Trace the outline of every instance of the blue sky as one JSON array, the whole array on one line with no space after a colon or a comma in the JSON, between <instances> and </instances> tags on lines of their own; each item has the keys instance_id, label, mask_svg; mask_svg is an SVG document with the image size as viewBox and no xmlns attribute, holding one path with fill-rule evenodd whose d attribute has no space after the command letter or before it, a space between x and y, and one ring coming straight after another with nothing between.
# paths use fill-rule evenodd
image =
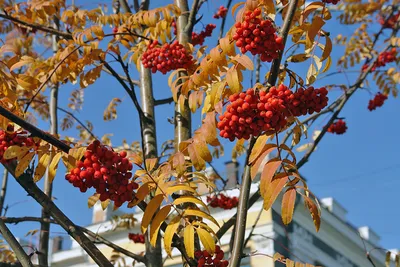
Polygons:
<instances>
[{"instance_id":1,"label":"blue sky","mask_svg":"<svg viewBox=\"0 0 400 267\"><path fill-rule=\"evenodd\" d=\"M399 173L400 167L398 134L400 127L396 119L400 112L400 106L397 99L390 97L383 107L371 112L366 108L371 95L367 90L360 90L350 100L340 116L345 117L349 130L342 136L327 134L310 160L300 171L308 180L309 187L319 198L332 196L348 210L348 221L357 227L366 225L372 227L381 237L381 246L389 249L399 247L398 239L400 231L396 224L400 219L398 208L399 198L398 189L400 185ZM89 120L94 124L94 132L98 136L112 132L112 143L118 146L123 138L130 142L140 140L140 132L137 114L129 98L116 80L104 73L101 78L93 85L84 90L85 102L83 109L76 114L82 121ZM59 170L54 183L54 196L58 199L54 202L78 225L90 225L92 212L87 207L87 198L94 192L81 193L64 179L65 170L62 166ZM40 216L40 208L11 177L5 204L10 206L5 216ZM173 104L156 107L157 131L159 147L165 140L173 139L173 127L166 119L173 116ZM168 76L157 75L153 77L154 92L156 99L170 97L170 90L167 84ZM118 113L117 121L103 122L103 111L113 97L119 97L124 101L117 107ZM220 21L211 19L212 15L223 2L214 0L204 5L201 11L206 22L216 23L218 30ZM354 28L341 25L333 18L324 28L334 36L340 32L345 36L354 33ZM18 236L23 236L30 230L41 228L38 223L23 223L10 228ZM224 174L224 162L230 159L232 144L224 140L225 156L213 164ZM347 79L343 73L320 80L316 83L317 87L325 84L340 83L347 84ZM64 85L60 89L60 106L65 108L71 91L79 86ZM301 73L309 66L305 64L291 64L290 68ZM200 126L200 114L196 113L193 117L193 130ZM52 225L51 236L64 235L62 229ZM340 47L334 45L333 58L337 58L344 50ZM328 94L331 100L341 94L337 88ZM215 46L217 34L216 30L207 43ZM40 122L38 126L45 130L49 128L48 122ZM346 73L351 82L356 78L355 73ZM320 120L315 124L317 128L323 127L325 120ZM136 68L131 64L130 69L137 80ZM155 1L153 7L160 3L166 4L173 1ZM245 76L246 89L249 85L249 72ZM77 131L69 131L61 134L74 136ZM371 92L377 92L377 87L371 82ZM328 73L338 71L334 63ZM228 26L232 25L232 19L229 12ZM197 31L202 30L202 24L196 26ZM105 27L104 32L111 32L111 28ZM60 120L65 116L60 112ZM377 27L371 27L371 33ZM269 63L263 65L269 68ZM302 158L300 152L297 158ZM262 73L266 73L265 67Z\"/></svg>"}]
</instances>

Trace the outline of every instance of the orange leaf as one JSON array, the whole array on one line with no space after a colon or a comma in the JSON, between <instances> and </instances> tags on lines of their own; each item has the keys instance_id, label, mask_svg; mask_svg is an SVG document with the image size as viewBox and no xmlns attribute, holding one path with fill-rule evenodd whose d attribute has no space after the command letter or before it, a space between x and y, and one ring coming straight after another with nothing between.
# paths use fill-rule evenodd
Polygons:
<instances>
[{"instance_id":1,"label":"orange leaf","mask_svg":"<svg viewBox=\"0 0 400 267\"><path fill-rule=\"evenodd\" d=\"M260 183L260 192L262 197L264 198L266 194L266 190L268 189L274 175L277 170L281 165L282 161L280 161L280 160L276 158L271 160L264 166L261 176Z\"/></svg>"},{"instance_id":2,"label":"orange leaf","mask_svg":"<svg viewBox=\"0 0 400 267\"><path fill-rule=\"evenodd\" d=\"M292 220L293 216L294 208L296 197L296 189L293 187L287 189L283 196L282 203L282 208L281 212L282 216L282 220L285 225L288 225Z\"/></svg>"},{"instance_id":3,"label":"orange leaf","mask_svg":"<svg viewBox=\"0 0 400 267\"><path fill-rule=\"evenodd\" d=\"M315 203L308 197L304 197L304 200L306 205L309 210L315 226L316 227L316 231L318 232L320 227L321 221L320 215L320 211Z\"/></svg>"}]
</instances>

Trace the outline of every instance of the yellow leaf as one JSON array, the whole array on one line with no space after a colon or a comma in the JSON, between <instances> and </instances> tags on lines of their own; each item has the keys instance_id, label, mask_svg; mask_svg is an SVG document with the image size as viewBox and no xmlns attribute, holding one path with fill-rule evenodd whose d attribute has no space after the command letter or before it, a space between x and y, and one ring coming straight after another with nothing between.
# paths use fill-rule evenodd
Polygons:
<instances>
[{"instance_id":1,"label":"yellow leaf","mask_svg":"<svg viewBox=\"0 0 400 267\"><path fill-rule=\"evenodd\" d=\"M110 202L110 199L108 199L106 200L101 202L101 206L104 212L105 208L106 209Z\"/></svg>"},{"instance_id":2,"label":"yellow leaf","mask_svg":"<svg viewBox=\"0 0 400 267\"><path fill-rule=\"evenodd\" d=\"M297 145L299 143L301 136L301 129L299 125L296 125L293 129L293 134L292 145Z\"/></svg>"},{"instance_id":3,"label":"yellow leaf","mask_svg":"<svg viewBox=\"0 0 400 267\"><path fill-rule=\"evenodd\" d=\"M135 165L140 166L142 165L143 161L142 156L141 158L138 154L134 153L129 156L129 157Z\"/></svg>"},{"instance_id":4,"label":"yellow leaf","mask_svg":"<svg viewBox=\"0 0 400 267\"><path fill-rule=\"evenodd\" d=\"M28 152L22 159L18 161L18 164L15 170L15 176L18 177L24 173L24 172L27 168L32 160L32 159L35 155L35 152Z\"/></svg>"},{"instance_id":5,"label":"yellow leaf","mask_svg":"<svg viewBox=\"0 0 400 267\"><path fill-rule=\"evenodd\" d=\"M273 260L276 261L282 261L284 258L284 256L277 252L276 252L273 257Z\"/></svg>"},{"instance_id":6,"label":"yellow leaf","mask_svg":"<svg viewBox=\"0 0 400 267\"><path fill-rule=\"evenodd\" d=\"M226 76L226 80L229 87L233 94L234 93L239 93L241 90L241 85L239 81L238 71L233 67L232 67L227 71Z\"/></svg>"},{"instance_id":7,"label":"yellow leaf","mask_svg":"<svg viewBox=\"0 0 400 267\"><path fill-rule=\"evenodd\" d=\"M33 90L38 88L40 83L37 79L31 76L26 75L22 74L20 74L19 73L18 78L16 78L17 81L20 86L27 90Z\"/></svg>"},{"instance_id":8,"label":"yellow leaf","mask_svg":"<svg viewBox=\"0 0 400 267\"><path fill-rule=\"evenodd\" d=\"M69 171L74 168L75 168L76 164L76 160L73 156L68 154L64 154L62 157L62 160L64 164L67 169L67 171Z\"/></svg>"},{"instance_id":9,"label":"yellow leaf","mask_svg":"<svg viewBox=\"0 0 400 267\"><path fill-rule=\"evenodd\" d=\"M325 23L321 17L317 16L315 16L312 21L312 23L308 31L307 30L306 41L306 47L307 49L312 47L314 43L315 38L318 33L322 27Z\"/></svg>"},{"instance_id":10,"label":"yellow leaf","mask_svg":"<svg viewBox=\"0 0 400 267\"><path fill-rule=\"evenodd\" d=\"M266 145L266 142L270 136L266 135L263 135L258 137L251 151L251 153L249 159L249 163L252 164L265 149L268 146L274 146L272 145Z\"/></svg>"},{"instance_id":11,"label":"yellow leaf","mask_svg":"<svg viewBox=\"0 0 400 267\"><path fill-rule=\"evenodd\" d=\"M254 69L254 65L252 60L247 56L243 54L244 55L237 54L233 59L236 61L244 67L249 70L253 70Z\"/></svg>"},{"instance_id":12,"label":"yellow leaf","mask_svg":"<svg viewBox=\"0 0 400 267\"><path fill-rule=\"evenodd\" d=\"M159 230L162 223L164 222L168 215L171 209L171 205L166 205L156 214L150 226L150 244L154 247L156 244L157 239Z\"/></svg>"},{"instance_id":13,"label":"yellow leaf","mask_svg":"<svg viewBox=\"0 0 400 267\"><path fill-rule=\"evenodd\" d=\"M206 251L213 255L215 251L215 243L213 238L209 232L201 228L196 228L196 230L201 242L203 245Z\"/></svg>"},{"instance_id":14,"label":"yellow leaf","mask_svg":"<svg viewBox=\"0 0 400 267\"><path fill-rule=\"evenodd\" d=\"M175 186L169 187L166 189L166 193L169 195L171 195L176 192L179 191L187 191L193 193L193 194L196 193L196 190L191 187L187 185L177 185Z\"/></svg>"},{"instance_id":15,"label":"yellow leaf","mask_svg":"<svg viewBox=\"0 0 400 267\"><path fill-rule=\"evenodd\" d=\"M294 267L294 261L290 260L291 259L286 259L286 267Z\"/></svg>"},{"instance_id":16,"label":"yellow leaf","mask_svg":"<svg viewBox=\"0 0 400 267\"><path fill-rule=\"evenodd\" d=\"M198 210L190 209L186 209L183 214L184 218L186 216L195 216L204 218L209 220L218 226L219 226L218 222L210 215L202 211Z\"/></svg>"},{"instance_id":17,"label":"yellow leaf","mask_svg":"<svg viewBox=\"0 0 400 267\"><path fill-rule=\"evenodd\" d=\"M326 39L325 47L324 47L321 59L321 61L323 61L329 57L332 51L332 42L329 36L325 34L325 41Z\"/></svg>"},{"instance_id":18,"label":"yellow leaf","mask_svg":"<svg viewBox=\"0 0 400 267\"><path fill-rule=\"evenodd\" d=\"M59 162L61 158L62 154L61 152L59 153L57 153L53 158L49 166L48 173L50 183L51 182L53 182L54 178L55 177Z\"/></svg>"},{"instance_id":19,"label":"yellow leaf","mask_svg":"<svg viewBox=\"0 0 400 267\"><path fill-rule=\"evenodd\" d=\"M184 245L187 253L190 258L194 258L194 227L190 224L189 224L185 226L184 231Z\"/></svg>"},{"instance_id":20,"label":"yellow leaf","mask_svg":"<svg viewBox=\"0 0 400 267\"><path fill-rule=\"evenodd\" d=\"M296 189L293 187L289 188L288 188L284 194L282 200L282 208L281 212L282 216L282 220L285 225L288 225L292 220L293 216L294 208L296 197Z\"/></svg>"},{"instance_id":21,"label":"yellow leaf","mask_svg":"<svg viewBox=\"0 0 400 267\"><path fill-rule=\"evenodd\" d=\"M174 234L177 232L178 226L179 228L181 218L178 216L177 216L173 218L167 227L165 231L164 238L164 245L167 255L171 257L172 249L172 242Z\"/></svg>"},{"instance_id":22,"label":"yellow leaf","mask_svg":"<svg viewBox=\"0 0 400 267\"><path fill-rule=\"evenodd\" d=\"M316 78L317 71L313 63L311 63L307 73L306 80L308 85L310 85L315 82Z\"/></svg>"},{"instance_id":23,"label":"yellow leaf","mask_svg":"<svg viewBox=\"0 0 400 267\"><path fill-rule=\"evenodd\" d=\"M301 54L299 54L291 56L287 59L287 61L295 63L303 62L310 58L310 55L303 53Z\"/></svg>"},{"instance_id":24,"label":"yellow leaf","mask_svg":"<svg viewBox=\"0 0 400 267\"><path fill-rule=\"evenodd\" d=\"M149 194L150 190L148 183L145 183L140 187L134 196L134 199L130 202L128 204L128 208L131 208L135 206L139 203L144 200L145 197Z\"/></svg>"},{"instance_id":25,"label":"yellow leaf","mask_svg":"<svg viewBox=\"0 0 400 267\"><path fill-rule=\"evenodd\" d=\"M96 204L100 197L100 194L96 193L94 194L88 198L88 208L91 208Z\"/></svg>"},{"instance_id":26,"label":"yellow leaf","mask_svg":"<svg viewBox=\"0 0 400 267\"><path fill-rule=\"evenodd\" d=\"M44 154L43 153L39 159L39 162L35 170L33 180L35 181L33 182L38 182L43 176L49 164L50 160L50 155L45 153Z\"/></svg>"},{"instance_id":27,"label":"yellow leaf","mask_svg":"<svg viewBox=\"0 0 400 267\"><path fill-rule=\"evenodd\" d=\"M149 172L153 170L156 165L158 161L158 158L148 158L150 159L146 159L145 162L146 170Z\"/></svg>"},{"instance_id":28,"label":"yellow leaf","mask_svg":"<svg viewBox=\"0 0 400 267\"><path fill-rule=\"evenodd\" d=\"M15 145L14 145L9 147L8 147L6 151L4 153L3 158L7 160L16 158L20 156L22 154L24 154L30 149L24 146L23 147Z\"/></svg>"},{"instance_id":29,"label":"yellow leaf","mask_svg":"<svg viewBox=\"0 0 400 267\"><path fill-rule=\"evenodd\" d=\"M201 151L198 151L193 143L187 147L187 148L188 153L193 165L197 171L200 171L206 168L205 160L200 156L199 152Z\"/></svg>"},{"instance_id":30,"label":"yellow leaf","mask_svg":"<svg viewBox=\"0 0 400 267\"><path fill-rule=\"evenodd\" d=\"M323 73L327 71L327 69L328 71L332 63L332 60L330 56L329 55L327 59L324 67L321 71L321 73Z\"/></svg>"},{"instance_id":31,"label":"yellow leaf","mask_svg":"<svg viewBox=\"0 0 400 267\"><path fill-rule=\"evenodd\" d=\"M192 196L182 196L174 200L173 204L177 206L178 205L188 202L200 205L206 209L208 212L209 210L206 204L200 199L196 198Z\"/></svg>"},{"instance_id":32,"label":"yellow leaf","mask_svg":"<svg viewBox=\"0 0 400 267\"><path fill-rule=\"evenodd\" d=\"M148 227L155 213L160 206L164 198L162 194L155 196L148 204L144 213L142 220L141 226L141 230L143 234L146 233Z\"/></svg>"}]
</instances>

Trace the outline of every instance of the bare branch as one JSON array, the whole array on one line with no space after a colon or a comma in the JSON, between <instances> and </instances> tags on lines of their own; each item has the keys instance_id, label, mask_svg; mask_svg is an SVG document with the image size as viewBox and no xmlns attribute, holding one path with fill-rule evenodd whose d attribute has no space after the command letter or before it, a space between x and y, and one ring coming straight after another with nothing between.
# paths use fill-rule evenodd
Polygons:
<instances>
[{"instance_id":1,"label":"bare branch","mask_svg":"<svg viewBox=\"0 0 400 267\"><path fill-rule=\"evenodd\" d=\"M18 241L8 228L4 222L4 221L0 219L0 232L1 234L10 246L23 267L29 267L34 266L31 261L29 257Z\"/></svg>"},{"instance_id":2,"label":"bare branch","mask_svg":"<svg viewBox=\"0 0 400 267\"><path fill-rule=\"evenodd\" d=\"M0 17L14 22L20 25L18 25L18 26L26 28L30 28L34 29L48 33L61 37L68 40L72 40L72 34L65 32L60 31L51 27L47 27L39 24L26 22L19 19L13 17L7 14L4 11L0 13Z\"/></svg>"}]
</instances>

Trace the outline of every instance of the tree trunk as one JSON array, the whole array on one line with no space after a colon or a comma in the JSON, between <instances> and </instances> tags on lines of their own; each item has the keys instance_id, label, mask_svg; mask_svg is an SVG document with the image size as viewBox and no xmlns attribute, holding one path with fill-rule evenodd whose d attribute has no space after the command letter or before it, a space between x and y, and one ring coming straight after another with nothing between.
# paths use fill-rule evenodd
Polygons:
<instances>
[{"instance_id":1,"label":"tree trunk","mask_svg":"<svg viewBox=\"0 0 400 267\"><path fill-rule=\"evenodd\" d=\"M6 169L4 169L2 184L0 195L0 215L3 215L4 213L4 205L7 188L8 180L8 170Z\"/></svg>"},{"instance_id":2,"label":"tree trunk","mask_svg":"<svg viewBox=\"0 0 400 267\"><path fill-rule=\"evenodd\" d=\"M45 266L49 266L48 262L49 254L50 223L46 222L42 222L41 225L40 234L39 249L40 253L38 255L39 265ZM50 119L50 133L55 136L58 132L58 119L57 115L58 99L58 91L59 85L55 84L51 86L50 93L50 103L49 107ZM51 200L52 194L52 182L50 179L48 169L46 173L44 185L44 192ZM53 53L57 53L58 39L54 34L52 37L52 43ZM43 219L49 219L50 216L47 210L43 208L42 211L42 215L41 215ZM54 25L57 30L59 27L59 23L58 18L54 18ZM49 158L53 158L53 153L51 153Z\"/></svg>"},{"instance_id":3,"label":"tree trunk","mask_svg":"<svg viewBox=\"0 0 400 267\"><path fill-rule=\"evenodd\" d=\"M143 112L143 118L141 118L142 128L143 147L144 149L143 154L145 159L148 158L154 158L158 156L157 148L156 131L155 121L154 114L154 100L152 82L152 76L150 70L143 67L141 63L140 70L140 84L141 104ZM146 266L153 267L159 267L163 265L161 239L158 235L156 246L154 248L150 243L150 231L147 231L145 236L146 254Z\"/></svg>"}]
</instances>

